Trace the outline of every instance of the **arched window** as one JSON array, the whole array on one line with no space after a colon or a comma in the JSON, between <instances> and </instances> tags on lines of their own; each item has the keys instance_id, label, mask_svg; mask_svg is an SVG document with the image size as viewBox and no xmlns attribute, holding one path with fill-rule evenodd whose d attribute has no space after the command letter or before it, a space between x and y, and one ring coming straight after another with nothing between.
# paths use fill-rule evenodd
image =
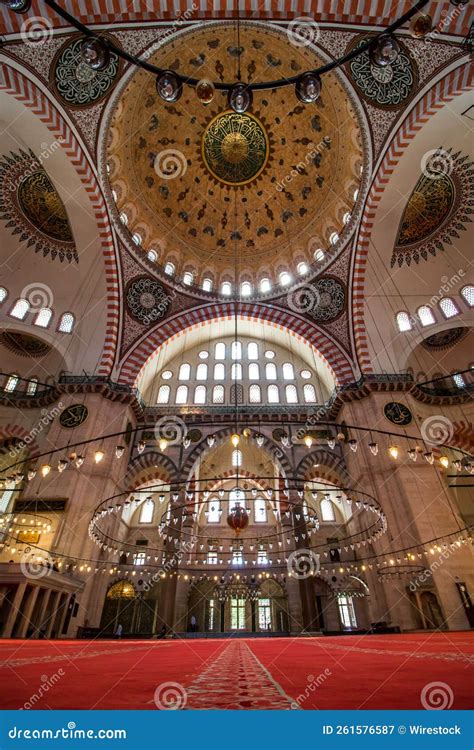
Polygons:
<instances>
[{"instance_id":1,"label":"arched window","mask_svg":"<svg viewBox=\"0 0 474 750\"><path fill-rule=\"evenodd\" d=\"M330 234L329 241L331 245L335 245L338 241L339 239L339 235L337 232L333 232Z\"/></svg>"},{"instance_id":2,"label":"arched window","mask_svg":"<svg viewBox=\"0 0 474 750\"><path fill-rule=\"evenodd\" d=\"M51 320L53 314L51 308L42 308L37 314L34 320L34 325L44 328L48 327Z\"/></svg>"},{"instance_id":3,"label":"arched window","mask_svg":"<svg viewBox=\"0 0 474 750\"><path fill-rule=\"evenodd\" d=\"M184 385L180 385L177 389L176 392L175 403L179 405L182 405L187 403L188 395L188 387Z\"/></svg>"},{"instance_id":4,"label":"arched window","mask_svg":"<svg viewBox=\"0 0 474 750\"><path fill-rule=\"evenodd\" d=\"M412 330L412 324L409 316L407 312L402 311L397 313L396 317L397 327L400 332L404 332Z\"/></svg>"},{"instance_id":5,"label":"arched window","mask_svg":"<svg viewBox=\"0 0 474 750\"><path fill-rule=\"evenodd\" d=\"M344 225L348 224L351 218L351 214L350 212L346 212L343 217L343 221Z\"/></svg>"},{"instance_id":6,"label":"arched window","mask_svg":"<svg viewBox=\"0 0 474 750\"><path fill-rule=\"evenodd\" d=\"M276 385L269 385L267 388L267 397L268 403L279 403L280 401L278 386Z\"/></svg>"},{"instance_id":7,"label":"arched window","mask_svg":"<svg viewBox=\"0 0 474 750\"><path fill-rule=\"evenodd\" d=\"M216 360L224 360L226 357L226 346L224 342L218 342L215 346L215 355L214 355Z\"/></svg>"},{"instance_id":8,"label":"arched window","mask_svg":"<svg viewBox=\"0 0 474 750\"><path fill-rule=\"evenodd\" d=\"M6 288L2 287L0 287L0 304L4 302L8 295Z\"/></svg>"},{"instance_id":9,"label":"arched window","mask_svg":"<svg viewBox=\"0 0 474 750\"><path fill-rule=\"evenodd\" d=\"M236 505L244 505L245 499L245 493L241 488L235 487L230 491L229 496L229 505L231 508Z\"/></svg>"},{"instance_id":10,"label":"arched window","mask_svg":"<svg viewBox=\"0 0 474 750\"><path fill-rule=\"evenodd\" d=\"M248 282L246 281L241 284L241 296L250 296L252 293L252 285Z\"/></svg>"},{"instance_id":11,"label":"arched window","mask_svg":"<svg viewBox=\"0 0 474 750\"><path fill-rule=\"evenodd\" d=\"M4 390L9 393L13 392L15 389L17 385L19 380L19 376L16 374L11 374L8 378L6 385Z\"/></svg>"},{"instance_id":12,"label":"arched window","mask_svg":"<svg viewBox=\"0 0 474 750\"><path fill-rule=\"evenodd\" d=\"M152 249L147 252L147 257L150 262L155 263L156 263L158 259L158 255L156 251Z\"/></svg>"},{"instance_id":13,"label":"arched window","mask_svg":"<svg viewBox=\"0 0 474 750\"><path fill-rule=\"evenodd\" d=\"M128 225L128 217L126 213L125 212L121 212L119 215L119 218L122 223L126 226Z\"/></svg>"},{"instance_id":14,"label":"arched window","mask_svg":"<svg viewBox=\"0 0 474 750\"><path fill-rule=\"evenodd\" d=\"M256 384L251 384L249 390L249 402L252 403L257 403L257 404L261 403L261 390L260 386Z\"/></svg>"},{"instance_id":15,"label":"arched window","mask_svg":"<svg viewBox=\"0 0 474 750\"><path fill-rule=\"evenodd\" d=\"M316 403L316 394L315 389L313 384L311 384L305 383L303 389L304 399L305 403Z\"/></svg>"},{"instance_id":16,"label":"arched window","mask_svg":"<svg viewBox=\"0 0 474 750\"><path fill-rule=\"evenodd\" d=\"M254 500L254 516L255 522L262 523L267 523L267 514L266 503L265 498L259 497Z\"/></svg>"},{"instance_id":17,"label":"arched window","mask_svg":"<svg viewBox=\"0 0 474 750\"><path fill-rule=\"evenodd\" d=\"M207 515L207 521L210 523L219 523L220 519L220 511L219 502L218 498L214 497L215 498L211 498L207 507L208 512Z\"/></svg>"},{"instance_id":18,"label":"arched window","mask_svg":"<svg viewBox=\"0 0 474 750\"><path fill-rule=\"evenodd\" d=\"M175 271L175 267L173 263L169 262L167 262L164 267L164 271L166 274L171 276L174 275Z\"/></svg>"},{"instance_id":19,"label":"arched window","mask_svg":"<svg viewBox=\"0 0 474 750\"><path fill-rule=\"evenodd\" d=\"M464 388L466 385L465 381L462 375L460 374L456 374L452 376L455 383L458 388Z\"/></svg>"},{"instance_id":20,"label":"arched window","mask_svg":"<svg viewBox=\"0 0 474 750\"><path fill-rule=\"evenodd\" d=\"M207 292L210 292L212 289L212 279L211 279L207 277L203 279L202 285L202 289Z\"/></svg>"},{"instance_id":21,"label":"arched window","mask_svg":"<svg viewBox=\"0 0 474 750\"><path fill-rule=\"evenodd\" d=\"M239 363L234 362L232 365L231 372L231 379L234 380L241 380L242 378L242 365Z\"/></svg>"},{"instance_id":22,"label":"arched window","mask_svg":"<svg viewBox=\"0 0 474 750\"><path fill-rule=\"evenodd\" d=\"M200 385L195 388L194 395L194 403L197 404L205 404L206 402L206 388L204 385Z\"/></svg>"},{"instance_id":23,"label":"arched window","mask_svg":"<svg viewBox=\"0 0 474 750\"><path fill-rule=\"evenodd\" d=\"M259 354L258 348L258 344L255 342L249 342L247 348L247 356L249 360L258 360Z\"/></svg>"},{"instance_id":24,"label":"arched window","mask_svg":"<svg viewBox=\"0 0 474 750\"><path fill-rule=\"evenodd\" d=\"M139 522L141 524L148 523L146 524L152 523L155 509L155 505L152 499L145 500L140 509Z\"/></svg>"},{"instance_id":25,"label":"arched window","mask_svg":"<svg viewBox=\"0 0 474 750\"><path fill-rule=\"evenodd\" d=\"M323 250L319 248L320 249L316 249L314 253L314 258L316 261L317 262L321 262L324 260L325 254Z\"/></svg>"},{"instance_id":26,"label":"arched window","mask_svg":"<svg viewBox=\"0 0 474 750\"><path fill-rule=\"evenodd\" d=\"M269 279L267 278L262 278L259 285L261 293L266 293L270 291L271 289L271 283Z\"/></svg>"},{"instance_id":27,"label":"arched window","mask_svg":"<svg viewBox=\"0 0 474 750\"><path fill-rule=\"evenodd\" d=\"M288 404L291 404L298 403L298 397L297 390L295 385L291 384L286 386L285 389L286 400Z\"/></svg>"},{"instance_id":28,"label":"arched window","mask_svg":"<svg viewBox=\"0 0 474 750\"><path fill-rule=\"evenodd\" d=\"M221 293L226 296L231 295L232 291L232 286L230 282L223 282L221 286Z\"/></svg>"},{"instance_id":29,"label":"arched window","mask_svg":"<svg viewBox=\"0 0 474 750\"><path fill-rule=\"evenodd\" d=\"M19 298L15 303L10 313L10 316L18 319L23 320L26 316L29 310L29 301L23 298Z\"/></svg>"},{"instance_id":30,"label":"arched window","mask_svg":"<svg viewBox=\"0 0 474 750\"><path fill-rule=\"evenodd\" d=\"M215 404L223 404L224 402L224 386L220 385L216 385L213 389L212 396L212 402Z\"/></svg>"},{"instance_id":31,"label":"arched window","mask_svg":"<svg viewBox=\"0 0 474 750\"><path fill-rule=\"evenodd\" d=\"M240 360L242 357L242 345L240 341L234 341L232 342L231 351L231 356L232 360Z\"/></svg>"},{"instance_id":32,"label":"arched window","mask_svg":"<svg viewBox=\"0 0 474 750\"><path fill-rule=\"evenodd\" d=\"M179 370L178 379L181 380L189 380L190 377L191 367L189 363L182 363L180 366Z\"/></svg>"},{"instance_id":33,"label":"arched window","mask_svg":"<svg viewBox=\"0 0 474 750\"><path fill-rule=\"evenodd\" d=\"M265 366L265 371L266 379L269 380L275 380L277 379L277 375L276 366L273 362L267 362Z\"/></svg>"},{"instance_id":34,"label":"arched window","mask_svg":"<svg viewBox=\"0 0 474 750\"><path fill-rule=\"evenodd\" d=\"M461 312L458 307L452 298L444 298L439 301L439 306L445 318L448 319L457 315Z\"/></svg>"},{"instance_id":35,"label":"arched window","mask_svg":"<svg viewBox=\"0 0 474 750\"><path fill-rule=\"evenodd\" d=\"M172 371L168 370L164 370L161 375L162 379L166 380L170 380L171 379L173 374Z\"/></svg>"},{"instance_id":36,"label":"arched window","mask_svg":"<svg viewBox=\"0 0 474 750\"><path fill-rule=\"evenodd\" d=\"M214 366L214 380L225 380L225 365L222 363L216 363Z\"/></svg>"},{"instance_id":37,"label":"arched window","mask_svg":"<svg viewBox=\"0 0 474 750\"><path fill-rule=\"evenodd\" d=\"M27 394L28 396L32 396L36 393L38 386L38 379L36 378L31 378L28 383L27 390Z\"/></svg>"},{"instance_id":38,"label":"arched window","mask_svg":"<svg viewBox=\"0 0 474 750\"><path fill-rule=\"evenodd\" d=\"M206 363L201 363L197 365L196 376L196 380L206 380L207 378L208 371L208 367Z\"/></svg>"},{"instance_id":39,"label":"arched window","mask_svg":"<svg viewBox=\"0 0 474 750\"><path fill-rule=\"evenodd\" d=\"M158 392L157 403L160 404L167 404L169 403L170 395L170 386L168 385L161 385Z\"/></svg>"},{"instance_id":40,"label":"arched window","mask_svg":"<svg viewBox=\"0 0 474 750\"><path fill-rule=\"evenodd\" d=\"M260 378L260 368L258 363L256 362L251 362L248 367L248 374L249 380L259 380Z\"/></svg>"},{"instance_id":41,"label":"arched window","mask_svg":"<svg viewBox=\"0 0 474 750\"><path fill-rule=\"evenodd\" d=\"M467 285L461 289L461 294L465 301L469 307L473 307L474 305L474 285Z\"/></svg>"},{"instance_id":42,"label":"arched window","mask_svg":"<svg viewBox=\"0 0 474 750\"><path fill-rule=\"evenodd\" d=\"M334 522L336 519L334 507L333 503L330 499L325 497L321 501L320 507L321 511L321 520L328 522Z\"/></svg>"},{"instance_id":43,"label":"arched window","mask_svg":"<svg viewBox=\"0 0 474 750\"><path fill-rule=\"evenodd\" d=\"M188 271L186 271L183 275L183 280L182 278L183 284L184 284L188 286L192 284L193 282L194 277L192 272Z\"/></svg>"},{"instance_id":44,"label":"arched window","mask_svg":"<svg viewBox=\"0 0 474 750\"><path fill-rule=\"evenodd\" d=\"M58 331L66 333L71 333L73 329L74 325L74 320L75 322L74 315L70 312L66 312L61 316L59 324Z\"/></svg>"},{"instance_id":45,"label":"arched window","mask_svg":"<svg viewBox=\"0 0 474 750\"><path fill-rule=\"evenodd\" d=\"M237 449L232 451L232 467L237 468L242 466L242 452Z\"/></svg>"},{"instance_id":46,"label":"arched window","mask_svg":"<svg viewBox=\"0 0 474 750\"><path fill-rule=\"evenodd\" d=\"M293 380L295 376L294 375L294 369L292 364L287 362L283 364L283 376L284 380Z\"/></svg>"},{"instance_id":47,"label":"arched window","mask_svg":"<svg viewBox=\"0 0 474 750\"><path fill-rule=\"evenodd\" d=\"M282 286L286 286L290 284L292 279L291 278L290 274L287 272L284 272L280 273L279 278L280 283Z\"/></svg>"},{"instance_id":48,"label":"arched window","mask_svg":"<svg viewBox=\"0 0 474 750\"><path fill-rule=\"evenodd\" d=\"M132 239L135 245L140 246L142 245L142 236L137 232L136 232L132 234Z\"/></svg>"},{"instance_id":49,"label":"arched window","mask_svg":"<svg viewBox=\"0 0 474 750\"><path fill-rule=\"evenodd\" d=\"M424 305L419 307L417 311L418 316L422 325L423 326L427 326L435 323L436 321L432 311L430 307Z\"/></svg>"},{"instance_id":50,"label":"arched window","mask_svg":"<svg viewBox=\"0 0 474 750\"><path fill-rule=\"evenodd\" d=\"M243 404L243 386L240 384L233 384L231 387L231 396L230 396L232 404Z\"/></svg>"},{"instance_id":51,"label":"arched window","mask_svg":"<svg viewBox=\"0 0 474 750\"><path fill-rule=\"evenodd\" d=\"M297 270L300 275L304 275L308 273L309 269L308 264L304 262L300 262L297 266Z\"/></svg>"}]
</instances>

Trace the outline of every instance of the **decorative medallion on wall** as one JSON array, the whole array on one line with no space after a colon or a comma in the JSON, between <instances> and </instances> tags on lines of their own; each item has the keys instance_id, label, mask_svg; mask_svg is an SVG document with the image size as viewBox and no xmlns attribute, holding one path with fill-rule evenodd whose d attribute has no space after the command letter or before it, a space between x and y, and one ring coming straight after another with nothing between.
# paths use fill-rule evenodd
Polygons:
<instances>
[{"instance_id":1,"label":"decorative medallion on wall","mask_svg":"<svg viewBox=\"0 0 474 750\"><path fill-rule=\"evenodd\" d=\"M67 104L74 107L85 107L97 102L107 95L115 83L120 67L120 59L114 52L110 52L110 62L104 70L94 70L82 60L80 51L83 40L82 36L67 42L58 52L51 68L51 78L59 97Z\"/></svg>"},{"instance_id":2,"label":"decorative medallion on wall","mask_svg":"<svg viewBox=\"0 0 474 750\"><path fill-rule=\"evenodd\" d=\"M33 152L20 151L3 156L0 162L0 218L18 239L28 247L34 246L35 252L42 252L44 256L50 255L53 259L57 257L62 261L78 261L78 256L66 209L59 194L39 161Z\"/></svg>"},{"instance_id":3,"label":"decorative medallion on wall","mask_svg":"<svg viewBox=\"0 0 474 750\"><path fill-rule=\"evenodd\" d=\"M365 99L376 106L386 109L394 109L403 105L416 89L418 81L418 73L416 67L406 47L398 39L400 46L400 54L394 63L385 67L376 66L371 62L368 51L362 53L348 64L351 76L356 87ZM349 47L348 52L360 46L366 41L367 37L359 39Z\"/></svg>"},{"instance_id":4,"label":"decorative medallion on wall","mask_svg":"<svg viewBox=\"0 0 474 750\"><path fill-rule=\"evenodd\" d=\"M390 266L417 263L422 259L427 260L429 254L434 256L460 236L459 232L467 230L465 224L472 222L474 211L474 162L469 162L467 156L440 148L432 154L416 184L403 213Z\"/></svg>"},{"instance_id":5,"label":"decorative medallion on wall","mask_svg":"<svg viewBox=\"0 0 474 750\"><path fill-rule=\"evenodd\" d=\"M88 416L88 410L86 406L82 404L73 404L62 411L59 417L59 422L63 428L72 429L77 427L84 423Z\"/></svg>"},{"instance_id":6,"label":"decorative medallion on wall","mask_svg":"<svg viewBox=\"0 0 474 750\"><path fill-rule=\"evenodd\" d=\"M213 177L224 184L237 186L247 184L256 178L263 170L267 164L269 153L269 142L265 128L258 118L250 114L238 114L232 111L228 111L215 116L206 127L202 139L202 156L206 167Z\"/></svg>"},{"instance_id":7,"label":"decorative medallion on wall","mask_svg":"<svg viewBox=\"0 0 474 750\"><path fill-rule=\"evenodd\" d=\"M1 335L1 341L4 346L16 354L27 357L43 357L49 353L51 349L48 344L33 336L27 334L10 331L3 331Z\"/></svg>"},{"instance_id":8,"label":"decorative medallion on wall","mask_svg":"<svg viewBox=\"0 0 474 750\"><path fill-rule=\"evenodd\" d=\"M412 420L412 414L409 408L405 405L399 402L390 402L384 405L384 416L392 423L399 426L406 426L410 424Z\"/></svg>"},{"instance_id":9,"label":"decorative medallion on wall","mask_svg":"<svg viewBox=\"0 0 474 750\"><path fill-rule=\"evenodd\" d=\"M159 282L152 278L144 276L133 280L129 283L126 293L126 302L129 313L139 322L144 325L149 325L163 318L166 314L171 302L171 298L168 292Z\"/></svg>"},{"instance_id":10,"label":"decorative medallion on wall","mask_svg":"<svg viewBox=\"0 0 474 750\"><path fill-rule=\"evenodd\" d=\"M460 326L441 331L434 334L423 340L422 344L425 348L438 350L439 349L449 348L462 339L467 333L469 329L465 327Z\"/></svg>"},{"instance_id":11,"label":"decorative medallion on wall","mask_svg":"<svg viewBox=\"0 0 474 750\"><path fill-rule=\"evenodd\" d=\"M314 300L313 306L308 310L308 314L318 323L327 323L334 320L339 317L344 310L346 298L344 286L336 278L330 277L323 277L311 284L311 288L312 292L311 296Z\"/></svg>"}]
</instances>

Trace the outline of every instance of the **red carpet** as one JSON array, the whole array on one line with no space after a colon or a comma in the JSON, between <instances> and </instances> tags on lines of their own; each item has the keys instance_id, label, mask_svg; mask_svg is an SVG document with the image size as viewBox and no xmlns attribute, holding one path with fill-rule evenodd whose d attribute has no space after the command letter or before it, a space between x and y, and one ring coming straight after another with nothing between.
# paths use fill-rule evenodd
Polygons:
<instances>
[{"instance_id":1,"label":"red carpet","mask_svg":"<svg viewBox=\"0 0 474 750\"><path fill-rule=\"evenodd\" d=\"M474 652L474 635L468 632L452 632L381 636L351 636L326 638L157 641L0 641L0 705L5 709L149 709L178 707L188 709L416 709L430 707L468 709L473 707L472 695Z\"/></svg>"}]
</instances>

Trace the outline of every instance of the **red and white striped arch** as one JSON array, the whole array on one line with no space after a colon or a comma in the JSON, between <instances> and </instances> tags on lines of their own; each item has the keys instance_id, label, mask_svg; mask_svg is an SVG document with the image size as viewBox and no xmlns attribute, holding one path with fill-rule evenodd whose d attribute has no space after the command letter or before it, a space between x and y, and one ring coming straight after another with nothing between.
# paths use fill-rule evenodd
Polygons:
<instances>
[{"instance_id":1,"label":"red and white striped arch","mask_svg":"<svg viewBox=\"0 0 474 750\"><path fill-rule=\"evenodd\" d=\"M155 23L159 21L169 21L236 18L239 10L241 18L284 21L308 16L321 23L335 23L382 26L387 26L413 7L413 0L324 0L259 0L200 0L193 3L188 0L162 0L158 3L150 0L79 0L60 0L61 6L82 22L88 24L124 24L134 22ZM468 7L463 9L456 8L447 0L430 2L425 11L432 15L435 27L442 28L446 33L465 36L468 32L472 17ZM42 16L48 19L52 26L59 27L67 25L43 1L34 0L27 16L11 13L4 5L0 5L0 33L18 32L27 17Z\"/></svg>"},{"instance_id":2,"label":"red and white striped arch","mask_svg":"<svg viewBox=\"0 0 474 750\"><path fill-rule=\"evenodd\" d=\"M302 318L288 311L274 307L248 303L240 303L238 319L265 322L275 327L286 330L292 335L305 341L330 369L335 381L338 385L355 381L355 374L353 365L338 343L323 331ZM136 385L143 368L158 353L158 349L166 342L183 335L196 327L208 324L212 321L217 321L234 318L233 302L209 305L189 310L162 324L137 344L121 365L118 381L132 386Z\"/></svg>"},{"instance_id":3,"label":"red and white striped arch","mask_svg":"<svg viewBox=\"0 0 474 750\"><path fill-rule=\"evenodd\" d=\"M432 115L463 92L472 88L474 77L474 71L471 63L464 63L436 83L415 106L404 119L388 148L371 186L361 221L354 259L353 282L352 286L353 296L353 327L357 356L362 373L373 373L369 351L364 312L365 281L371 234L376 221L376 212L386 187L407 148Z\"/></svg>"},{"instance_id":4,"label":"red and white striped arch","mask_svg":"<svg viewBox=\"0 0 474 750\"><path fill-rule=\"evenodd\" d=\"M82 182L91 202L97 224L98 234L101 244L105 270L107 314L106 323L106 334L98 374L109 375L112 369L116 349L119 320L119 278L114 243L106 206L99 184L86 154L69 124L53 102L34 82L21 72L4 63L0 68L0 90L14 97L33 112L47 127L61 144Z\"/></svg>"}]
</instances>

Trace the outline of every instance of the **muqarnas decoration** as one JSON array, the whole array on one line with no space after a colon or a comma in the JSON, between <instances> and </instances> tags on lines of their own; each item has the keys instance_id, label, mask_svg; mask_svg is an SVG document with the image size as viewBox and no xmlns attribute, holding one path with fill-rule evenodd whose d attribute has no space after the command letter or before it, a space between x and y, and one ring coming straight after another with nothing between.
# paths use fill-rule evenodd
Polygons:
<instances>
[{"instance_id":1,"label":"muqarnas decoration","mask_svg":"<svg viewBox=\"0 0 474 750\"><path fill-rule=\"evenodd\" d=\"M468 157L460 152L453 153L452 149L446 150L440 148L432 154L416 184L404 210L391 260L391 266L415 263L428 259L430 255L434 256L458 239L461 232L466 230L466 224L471 223L474 210L474 162L469 162Z\"/></svg>"},{"instance_id":2,"label":"muqarnas decoration","mask_svg":"<svg viewBox=\"0 0 474 750\"><path fill-rule=\"evenodd\" d=\"M28 248L33 247L36 252L42 252L45 257L49 255L53 259L57 258L61 261L78 262L77 250L65 206L60 196L44 168L33 152L20 149L18 153L11 153L0 158L0 219L6 222L6 227Z\"/></svg>"}]
</instances>

